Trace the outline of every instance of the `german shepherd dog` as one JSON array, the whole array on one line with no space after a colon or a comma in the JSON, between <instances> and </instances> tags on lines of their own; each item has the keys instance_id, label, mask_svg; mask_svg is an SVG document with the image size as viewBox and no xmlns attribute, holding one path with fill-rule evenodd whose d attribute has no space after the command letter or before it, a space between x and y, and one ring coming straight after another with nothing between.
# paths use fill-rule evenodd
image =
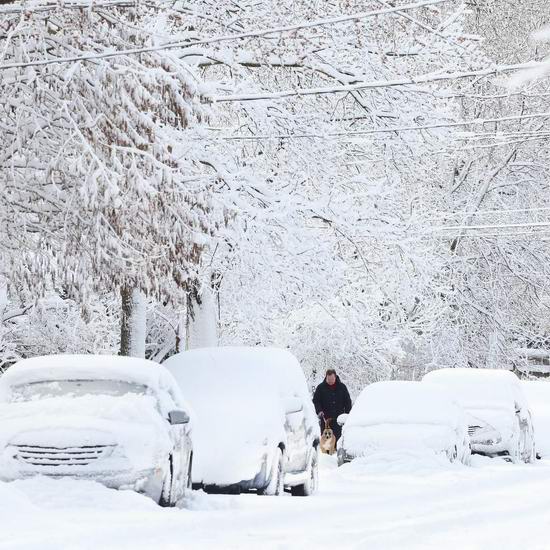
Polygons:
<instances>
[{"instance_id":1,"label":"german shepherd dog","mask_svg":"<svg viewBox=\"0 0 550 550\"><path fill-rule=\"evenodd\" d=\"M320 449L322 453L332 455L336 452L336 438L333 431L331 427L330 427L332 419L329 418L324 420L325 427L322 434L320 444Z\"/></svg>"}]
</instances>

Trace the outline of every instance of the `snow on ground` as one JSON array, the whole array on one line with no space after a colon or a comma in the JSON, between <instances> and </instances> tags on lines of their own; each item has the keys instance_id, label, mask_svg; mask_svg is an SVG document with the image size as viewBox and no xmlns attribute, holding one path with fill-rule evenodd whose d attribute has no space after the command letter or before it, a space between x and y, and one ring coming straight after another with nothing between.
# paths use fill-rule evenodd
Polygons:
<instances>
[{"instance_id":1,"label":"snow on ground","mask_svg":"<svg viewBox=\"0 0 550 550\"><path fill-rule=\"evenodd\" d=\"M110 490L92 482L40 478L0 484L1 533L0 549L38 549L42 550L81 549L227 549L313 549L337 547L376 550L438 550L511 549L547 550L550 546L548 528L550 524L550 461L529 465L513 465L497 459L474 457L472 468L418 455L402 453L384 457L374 456L337 468L332 457L323 457L319 494L311 498L206 495L196 491L187 500L185 509L161 509L149 499L131 492Z\"/></svg>"}]
</instances>

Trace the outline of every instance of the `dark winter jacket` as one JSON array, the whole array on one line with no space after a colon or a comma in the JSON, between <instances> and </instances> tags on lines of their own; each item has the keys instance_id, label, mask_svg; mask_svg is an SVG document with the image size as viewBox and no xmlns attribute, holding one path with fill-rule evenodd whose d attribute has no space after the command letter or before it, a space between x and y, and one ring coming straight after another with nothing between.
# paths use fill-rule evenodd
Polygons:
<instances>
[{"instance_id":1,"label":"dark winter jacket","mask_svg":"<svg viewBox=\"0 0 550 550\"><path fill-rule=\"evenodd\" d=\"M325 380L316 388L313 399L314 406L317 413L323 412L325 419L332 418L335 425L337 417L341 414L350 412L352 404L350 396L346 386L340 380L337 375L335 386L330 386Z\"/></svg>"}]
</instances>

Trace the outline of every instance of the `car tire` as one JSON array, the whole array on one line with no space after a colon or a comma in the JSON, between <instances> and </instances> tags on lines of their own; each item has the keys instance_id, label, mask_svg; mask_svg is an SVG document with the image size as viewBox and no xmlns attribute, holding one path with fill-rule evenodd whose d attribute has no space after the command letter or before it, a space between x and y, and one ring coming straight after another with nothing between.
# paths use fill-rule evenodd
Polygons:
<instances>
[{"instance_id":1,"label":"car tire","mask_svg":"<svg viewBox=\"0 0 550 550\"><path fill-rule=\"evenodd\" d=\"M524 462L522 451L521 439L518 439L515 448L511 454L510 452L510 458L512 463L517 464Z\"/></svg>"},{"instance_id":2,"label":"car tire","mask_svg":"<svg viewBox=\"0 0 550 550\"><path fill-rule=\"evenodd\" d=\"M193 486L192 479L192 471L193 457L193 453L191 450L189 457L188 466L187 477L187 481L186 486L187 490L192 490L192 484Z\"/></svg>"},{"instance_id":3,"label":"car tire","mask_svg":"<svg viewBox=\"0 0 550 550\"><path fill-rule=\"evenodd\" d=\"M534 442L532 442L530 451L525 460L526 463L531 464L536 462L537 456L537 455Z\"/></svg>"},{"instance_id":4,"label":"car tire","mask_svg":"<svg viewBox=\"0 0 550 550\"><path fill-rule=\"evenodd\" d=\"M453 448L451 453L448 456L449 461L452 463L456 462L456 461L458 458L458 448L456 444L455 444Z\"/></svg>"},{"instance_id":5,"label":"car tire","mask_svg":"<svg viewBox=\"0 0 550 550\"><path fill-rule=\"evenodd\" d=\"M469 441L466 446L467 448L464 463L467 466L471 466L472 464L472 453L473 455L471 444Z\"/></svg>"},{"instance_id":6,"label":"car tire","mask_svg":"<svg viewBox=\"0 0 550 550\"><path fill-rule=\"evenodd\" d=\"M160 507L174 507L176 504L176 498L173 483L173 459L171 454L170 456L165 476L163 481L160 495L158 503Z\"/></svg>"},{"instance_id":7,"label":"car tire","mask_svg":"<svg viewBox=\"0 0 550 550\"><path fill-rule=\"evenodd\" d=\"M273 463L268 483L267 483L266 487L258 491L258 494L268 496L278 496L284 492L284 451L278 446L274 454Z\"/></svg>"},{"instance_id":8,"label":"car tire","mask_svg":"<svg viewBox=\"0 0 550 550\"><path fill-rule=\"evenodd\" d=\"M317 447L313 447L311 452L306 470L308 477L307 481L303 484L298 485L291 487L291 492L292 496L310 496L316 492L318 484L318 473L319 455L319 451Z\"/></svg>"}]
</instances>

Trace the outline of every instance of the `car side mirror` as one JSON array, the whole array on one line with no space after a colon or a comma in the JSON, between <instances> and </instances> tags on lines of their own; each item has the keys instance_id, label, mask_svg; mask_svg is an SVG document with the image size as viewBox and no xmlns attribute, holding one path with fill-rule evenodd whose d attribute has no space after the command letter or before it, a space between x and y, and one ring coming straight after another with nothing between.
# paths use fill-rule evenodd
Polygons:
<instances>
[{"instance_id":1,"label":"car side mirror","mask_svg":"<svg viewBox=\"0 0 550 550\"><path fill-rule=\"evenodd\" d=\"M349 416L348 413L342 413L344 414L340 414L337 418L337 422L339 426L343 426L347 420L348 416Z\"/></svg>"},{"instance_id":2,"label":"car side mirror","mask_svg":"<svg viewBox=\"0 0 550 550\"><path fill-rule=\"evenodd\" d=\"M303 404L301 400L297 397L292 397L285 400L285 414L287 415L297 413L303 411Z\"/></svg>"},{"instance_id":3,"label":"car side mirror","mask_svg":"<svg viewBox=\"0 0 550 550\"><path fill-rule=\"evenodd\" d=\"M171 425L180 425L189 423L190 419L189 415L185 411L181 410L173 410L168 413L168 420Z\"/></svg>"}]
</instances>

